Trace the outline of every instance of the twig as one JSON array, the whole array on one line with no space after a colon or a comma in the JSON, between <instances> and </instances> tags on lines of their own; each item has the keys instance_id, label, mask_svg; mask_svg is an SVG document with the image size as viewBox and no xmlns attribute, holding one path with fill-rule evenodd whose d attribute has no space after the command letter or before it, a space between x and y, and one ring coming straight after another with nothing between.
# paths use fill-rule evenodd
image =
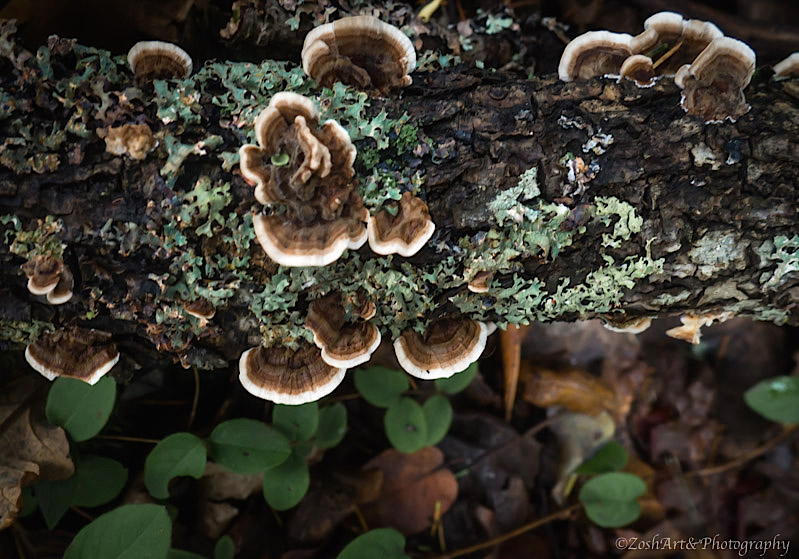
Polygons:
<instances>
[{"instance_id":1,"label":"twig","mask_svg":"<svg viewBox=\"0 0 799 559\"><path fill-rule=\"evenodd\" d=\"M70 506L69 508L74 512L91 522L95 520L95 517L94 517L81 509L75 506Z\"/></svg>"},{"instance_id":2,"label":"twig","mask_svg":"<svg viewBox=\"0 0 799 559\"><path fill-rule=\"evenodd\" d=\"M158 444L161 440L155 439L115 435L97 435L94 439L100 439L115 440L133 442L137 442L153 444Z\"/></svg>"},{"instance_id":3,"label":"twig","mask_svg":"<svg viewBox=\"0 0 799 559\"><path fill-rule=\"evenodd\" d=\"M704 468L685 473L685 477L705 477L714 475L725 472L740 466L765 453L777 446L793 434L799 429L799 425L792 425L787 427L778 435L772 439L739 457L728 462L717 466Z\"/></svg>"},{"instance_id":4,"label":"twig","mask_svg":"<svg viewBox=\"0 0 799 559\"><path fill-rule=\"evenodd\" d=\"M487 541L441 555L435 557L434 559L451 559L494 546L516 537L534 529L552 522L569 516L575 511L583 506L579 504L575 504L571 506L560 510L522 526L512 531L493 538Z\"/></svg>"},{"instance_id":5,"label":"twig","mask_svg":"<svg viewBox=\"0 0 799 559\"><path fill-rule=\"evenodd\" d=\"M195 388L188 424L188 429L190 430L194 421L196 413L199 398L200 388L200 382L199 377L198 370L196 366L192 367L195 384Z\"/></svg>"}]
</instances>

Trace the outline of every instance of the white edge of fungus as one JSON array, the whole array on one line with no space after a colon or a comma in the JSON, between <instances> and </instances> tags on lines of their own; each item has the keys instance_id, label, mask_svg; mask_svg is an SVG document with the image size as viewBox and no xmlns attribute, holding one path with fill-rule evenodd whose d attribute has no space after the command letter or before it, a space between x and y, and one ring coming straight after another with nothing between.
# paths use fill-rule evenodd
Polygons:
<instances>
[{"instance_id":1,"label":"white edge of fungus","mask_svg":"<svg viewBox=\"0 0 799 559\"><path fill-rule=\"evenodd\" d=\"M449 378L455 374L463 371L471 364L479 359L485 347L489 331L488 325L478 321L479 331L478 340L469 350L452 362L445 365L426 369L419 366L408 351L407 343L401 334L393 343L395 354L400 365L409 375L425 380L431 380L441 378Z\"/></svg>"},{"instance_id":2,"label":"white edge of fungus","mask_svg":"<svg viewBox=\"0 0 799 559\"><path fill-rule=\"evenodd\" d=\"M569 82L573 79L569 73L572 62L583 50L597 44L608 44L615 47L624 47L631 51L631 44L633 37L625 33L615 33L608 31L590 31L576 37L566 45L558 66L558 73L560 81Z\"/></svg>"},{"instance_id":3,"label":"white edge of fungus","mask_svg":"<svg viewBox=\"0 0 799 559\"><path fill-rule=\"evenodd\" d=\"M191 74L193 67L192 59L185 50L172 43L161 41L140 41L133 45L128 52L127 58L130 68L135 72L134 64L137 57L146 52L156 50L161 51L165 51L171 54L174 54L176 58L182 60L187 68L186 74L187 76Z\"/></svg>"},{"instance_id":4,"label":"white edge of fungus","mask_svg":"<svg viewBox=\"0 0 799 559\"><path fill-rule=\"evenodd\" d=\"M366 347L362 352L352 356L348 359L337 359L331 356L324 345L314 332L314 343L321 351L322 360L329 365L340 368L348 369L365 363L369 361L373 352L377 349L381 342L381 335L379 330L374 325L370 325L378 332L376 338L372 345Z\"/></svg>"},{"instance_id":5,"label":"white edge of fungus","mask_svg":"<svg viewBox=\"0 0 799 559\"><path fill-rule=\"evenodd\" d=\"M256 384L249 379L246 365L247 355L257 347L244 351L239 359L239 379L243 387L252 395L265 400L271 401L275 403L289 405L298 405L316 401L329 394L343 381L347 368L339 368L327 383L318 386L313 390L297 394L287 394L274 390L265 388Z\"/></svg>"},{"instance_id":6,"label":"white edge of fungus","mask_svg":"<svg viewBox=\"0 0 799 559\"><path fill-rule=\"evenodd\" d=\"M54 290L47 293L46 297L48 302L53 305L58 305L63 304L71 300L74 292L70 289L67 293L59 296L54 294L55 292Z\"/></svg>"},{"instance_id":7,"label":"white edge of fungus","mask_svg":"<svg viewBox=\"0 0 799 559\"><path fill-rule=\"evenodd\" d=\"M43 287L36 287L33 283L33 278L28 279L27 288L30 293L34 295L46 295L53 291L57 285L60 280L60 274L51 285L49 284Z\"/></svg>"},{"instance_id":8,"label":"white edge of fungus","mask_svg":"<svg viewBox=\"0 0 799 559\"><path fill-rule=\"evenodd\" d=\"M607 322L602 321L602 326L608 330L613 332L622 333L638 334L647 330L651 325L651 319L647 317L633 323L632 325L619 327Z\"/></svg>"},{"instance_id":9,"label":"white edge of fungus","mask_svg":"<svg viewBox=\"0 0 799 559\"><path fill-rule=\"evenodd\" d=\"M370 215L367 221L367 228L366 228L370 249L377 254L383 255L398 254L404 257L409 257L415 254L425 246L435 231L435 224L430 220L428 220L420 235L409 244L404 243L400 240L396 240L385 242L380 241L377 237L376 227L373 224L375 219Z\"/></svg>"},{"instance_id":10,"label":"white edge of fungus","mask_svg":"<svg viewBox=\"0 0 799 559\"><path fill-rule=\"evenodd\" d=\"M268 257L280 265L290 267L319 267L329 265L340 257L346 249L359 249L367 240L367 231L364 227L362 234L354 239L344 236L337 239L323 251L301 254L285 252L275 243L266 228L266 218L261 214L256 214L253 218L253 222L256 238Z\"/></svg>"},{"instance_id":11,"label":"white edge of fungus","mask_svg":"<svg viewBox=\"0 0 799 559\"><path fill-rule=\"evenodd\" d=\"M799 52L795 52L773 66L774 78L778 80L782 79L786 79L791 76L799 74Z\"/></svg>"},{"instance_id":12,"label":"white edge of fungus","mask_svg":"<svg viewBox=\"0 0 799 559\"><path fill-rule=\"evenodd\" d=\"M114 358L104 364L93 372L89 377L85 379L67 375L52 370L36 360L30 351L31 345L27 345L25 352L25 358L29 365L47 379L53 381L58 377L64 376L65 377L83 381L90 385L94 385L107 373L115 366L119 359L120 355L118 351Z\"/></svg>"}]
</instances>

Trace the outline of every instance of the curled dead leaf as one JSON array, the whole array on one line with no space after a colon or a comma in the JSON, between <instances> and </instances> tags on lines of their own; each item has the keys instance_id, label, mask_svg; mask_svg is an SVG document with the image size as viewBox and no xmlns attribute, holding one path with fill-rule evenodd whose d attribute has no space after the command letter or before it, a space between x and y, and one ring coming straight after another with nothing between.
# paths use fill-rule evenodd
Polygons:
<instances>
[{"instance_id":1,"label":"curled dead leaf","mask_svg":"<svg viewBox=\"0 0 799 559\"><path fill-rule=\"evenodd\" d=\"M50 425L45 418L43 407L46 391L41 389L46 384L34 376L13 376L0 387L0 474L0 530L9 527L16 519L22 505L22 488L32 484L38 479L47 480L57 480L69 478L74 472L74 467L69 455L69 445L63 429Z\"/></svg>"}]
</instances>

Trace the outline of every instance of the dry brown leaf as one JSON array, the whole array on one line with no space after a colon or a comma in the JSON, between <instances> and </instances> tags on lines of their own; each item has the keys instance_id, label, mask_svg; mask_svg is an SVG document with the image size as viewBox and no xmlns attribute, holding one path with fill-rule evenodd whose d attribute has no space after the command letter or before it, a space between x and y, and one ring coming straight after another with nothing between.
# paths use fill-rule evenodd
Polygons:
<instances>
[{"instance_id":1,"label":"dry brown leaf","mask_svg":"<svg viewBox=\"0 0 799 559\"><path fill-rule=\"evenodd\" d=\"M51 480L66 479L74 473L74 467L69 455L69 446L65 433L61 428L50 425L45 418L43 408L45 391L40 390L45 384L33 375L12 377L0 387L0 470L0 531L14 523L22 504L22 488L31 484L38 479Z\"/></svg>"},{"instance_id":2,"label":"dry brown leaf","mask_svg":"<svg viewBox=\"0 0 799 559\"><path fill-rule=\"evenodd\" d=\"M334 473L331 477L312 489L296 508L288 523L288 533L291 540L305 545L322 541L329 537L342 521L355 511L355 505L376 500L380 495L383 478L380 469L354 474L340 472Z\"/></svg>"},{"instance_id":3,"label":"dry brown leaf","mask_svg":"<svg viewBox=\"0 0 799 559\"><path fill-rule=\"evenodd\" d=\"M455 501L458 494L458 482L449 469L442 467L444 459L442 451L435 447L426 447L412 454L404 454L393 449L387 450L371 460L364 466L363 470L380 469L383 474L383 483L380 497L376 501L363 505L362 510L370 526L387 526L395 528L406 535L415 534L429 527L433 520L436 503L440 501L440 510L442 515L446 513Z\"/></svg>"},{"instance_id":4,"label":"dry brown leaf","mask_svg":"<svg viewBox=\"0 0 799 559\"><path fill-rule=\"evenodd\" d=\"M547 408L558 405L562 406L574 413L580 413L595 416L603 411L611 412L615 407L615 396L613 391L600 379L580 369L570 368L557 371L532 366L531 372L525 384L524 399L537 407Z\"/></svg>"}]
</instances>

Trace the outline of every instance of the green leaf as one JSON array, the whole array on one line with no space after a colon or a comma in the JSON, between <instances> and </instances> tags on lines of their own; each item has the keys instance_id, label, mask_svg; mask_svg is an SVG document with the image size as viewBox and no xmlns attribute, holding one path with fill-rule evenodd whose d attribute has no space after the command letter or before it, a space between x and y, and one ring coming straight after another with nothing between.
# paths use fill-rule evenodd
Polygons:
<instances>
[{"instance_id":1,"label":"green leaf","mask_svg":"<svg viewBox=\"0 0 799 559\"><path fill-rule=\"evenodd\" d=\"M441 395L434 395L427 399L422 406L427 430L427 437L425 445L430 446L434 445L441 441L447 433L452 423L453 411L448 399Z\"/></svg>"},{"instance_id":2,"label":"green leaf","mask_svg":"<svg viewBox=\"0 0 799 559\"><path fill-rule=\"evenodd\" d=\"M190 433L179 432L168 436L159 442L151 451L146 458L144 472L144 479L145 485L152 496L158 499L165 499L169 497L168 484L174 477L187 475L199 480L206 467L206 450L203 440Z\"/></svg>"},{"instance_id":3,"label":"green leaf","mask_svg":"<svg viewBox=\"0 0 799 559\"><path fill-rule=\"evenodd\" d=\"M347 411L345 406L340 402L334 404L325 406L320 410L319 417L319 427L316 434L316 445L321 449L333 448L339 444L345 435L347 428Z\"/></svg>"},{"instance_id":4,"label":"green leaf","mask_svg":"<svg viewBox=\"0 0 799 559\"><path fill-rule=\"evenodd\" d=\"M166 559L207 559L203 556L188 551L171 548L168 552Z\"/></svg>"},{"instance_id":5,"label":"green leaf","mask_svg":"<svg viewBox=\"0 0 799 559\"><path fill-rule=\"evenodd\" d=\"M280 511L289 509L298 504L308 490L310 480L309 471L304 458L293 452L283 463L265 471L262 489L266 501L274 509Z\"/></svg>"},{"instance_id":6,"label":"green leaf","mask_svg":"<svg viewBox=\"0 0 799 559\"><path fill-rule=\"evenodd\" d=\"M578 474L599 474L621 470L627 464L628 458L628 452L623 446L614 441L609 441L596 452L592 457L587 460L574 471Z\"/></svg>"},{"instance_id":7,"label":"green leaf","mask_svg":"<svg viewBox=\"0 0 799 559\"><path fill-rule=\"evenodd\" d=\"M27 486L22 488L22 500L23 498L22 506L19 513L19 518L25 518L34 512L38 507L38 499L37 499L32 486Z\"/></svg>"},{"instance_id":8,"label":"green leaf","mask_svg":"<svg viewBox=\"0 0 799 559\"><path fill-rule=\"evenodd\" d=\"M346 546L337 557L337 559L410 559L404 552L405 540L402 534L393 528L380 528L371 530L357 537Z\"/></svg>"},{"instance_id":9,"label":"green leaf","mask_svg":"<svg viewBox=\"0 0 799 559\"><path fill-rule=\"evenodd\" d=\"M757 384L745 392L744 399L747 405L756 412L769 420L782 423L799 423L799 377L791 376L781 376L765 380Z\"/></svg>"},{"instance_id":10,"label":"green leaf","mask_svg":"<svg viewBox=\"0 0 799 559\"><path fill-rule=\"evenodd\" d=\"M270 467L275 466L285 461L291 453L289 442L281 433L262 422L244 418L239 418L220 423L213 431L209 437L211 458L219 464L233 472L241 474L254 474L259 473Z\"/></svg>"},{"instance_id":11,"label":"green leaf","mask_svg":"<svg viewBox=\"0 0 799 559\"><path fill-rule=\"evenodd\" d=\"M128 470L116 460L100 456L90 455L83 455L76 465L76 473L77 483L72 502L73 506L94 507L105 504L116 498L125 485L128 475Z\"/></svg>"},{"instance_id":12,"label":"green leaf","mask_svg":"<svg viewBox=\"0 0 799 559\"><path fill-rule=\"evenodd\" d=\"M405 453L412 453L425 446L427 439L427 427L423 408L413 399L405 397L388 408L384 417L385 432L393 447L398 450Z\"/></svg>"},{"instance_id":13,"label":"green leaf","mask_svg":"<svg viewBox=\"0 0 799 559\"><path fill-rule=\"evenodd\" d=\"M409 384L406 373L398 370L377 366L364 369L355 369L354 374L354 381L356 388L366 401L373 405L380 407L388 407L397 402L405 391L409 389Z\"/></svg>"},{"instance_id":14,"label":"green leaf","mask_svg":"<svg viewBox=\"0 0 799 559\"><path fill-rule=\"evenodd\" d=\"M54 381L49 392L46 405L46 416L50 423L64 428L75 441L84 441L93 437L104 427L113 408L116 392L116 383L111 377L102 377L94 386L79 380L60 377Z\"/></svg>"},{"instance_id":15,"label":"green leaf","mask_svg":"<svg viewBox=\"0 0 799 559\"><path fill-rule=\"evenodd\" d=\"M582 487L579 494L579 498L585 509L588 516L593 522L602 527L609 528L621 527L635 521L640 515L640 504L635 500L646 492L646 483L640 478L630 473L612 472L599 475L586 482Z\"/></svg>"},{"instance_id":16,"label":"green leaf","mask_svg":"<svg viewBox=\"0 0 799 559\"><path fill-rule=\"evenodd\" d=\"M76 536L66 551L63 559L162 559L167 556L170 545L172 526L164 507L152 504L136 504L121 506L99 517L82 529Z\"/></svg>"},{"instance_id":17,"label":"green leaf","mask_svg":"<svg viewBox=\"0 0 799 559\"><path fill-rule=\"evenodd\" d=\"M69 508L72 502L78 478L74 475L65 480L49 481L42 480L37 482L34 487L35 492L38 503L48 529L52 530L58 523Z\"/></svg>"},{"instance_id":18,"label":"green leaf","mask_svg":"<svg viewBox=\"0 0 799 559\"><path fill-rule=\"evenodd\" d=\"M474 379L478 371L478 363L474 362L463 371L456 374L448 378L436 379L434 382L438 390L448 394L456 394L466 389Z\"/></svg>"},{"instance_id":19,"label":"green leaf","mask_svg":"<svg viewBox=\"0 0 799 559\"><path fill-rule=\"evenodd\" d=\"M233 559L235 555L235 545L231 537L227 535L224 535L216 542L214 550L214 559Z\"/></svg>"},{"instance_id":20,"label":"green leaf","mask_svg":"<svg viewBox=\"0 0 799 559\"><path fill-rule=\"evenodd\" d=\"M281 432L291 441L301 441L310 439L316 432L319 422L319 411L317 402L312 402L300 405L282 405L278 404L274 406L272 418L274 426Z\"/></svg>"}]
</instances>

